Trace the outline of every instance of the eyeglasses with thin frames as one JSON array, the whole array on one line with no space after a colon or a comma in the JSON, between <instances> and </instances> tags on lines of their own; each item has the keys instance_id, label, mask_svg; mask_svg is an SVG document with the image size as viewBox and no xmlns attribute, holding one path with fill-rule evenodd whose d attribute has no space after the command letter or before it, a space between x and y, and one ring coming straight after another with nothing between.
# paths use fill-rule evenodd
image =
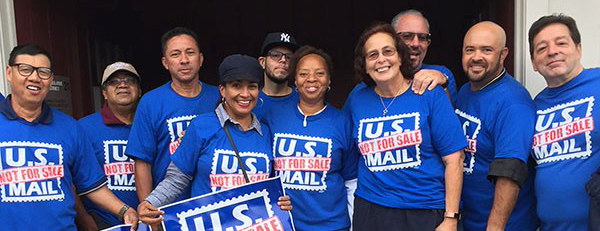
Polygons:
<instances>
[{"instance_id":1,"label":"eyeglasses with thin frames","mask_svg":"<svg viewBox=\"0 0 600 231\"><path fill-rule=\"evenodd\" d=\"M38 77L43 80L47 80L51 78L53 74L51 69L47 67L35 67L29 64L21 63L16 63L9 66L16 66L19 73L21 75L26 78L32 75L34 71L37 71Z\"/></svg>"},{"instance_id":2,"label":"eyeglasses with thin frames","mask_svg":"<svg viewBox=\"0 0 600 231\"><path fill-rule=\"evenodd\" d=\"M396 48L384 47L381 52L382 55L386 57L388 57L392 56L396 54ZM379 51L375 51L377 50L369 52L366 55L366 59L369 60L377 60L379 56Z\"/></svg>"},{"instance_id":3,"label":"eyeglasses with thin frames","mask_svg":"<svg viewBox=\"0 0 600 231\"><path fill-rule=\"evenodd\" d=\"M431 34L429 33L424 33L406 32L397 32L398 36L405 42L412 41L416 35L419 41L420 42L429 42L431 38Z\"/></svg>"},{"instance_id":4,"label":"eyeglasses with thin frames","mask_svg":"<svg viewBox=\"0 0 600 231\"><path fill-rule=\"evenodd\" d=\"M285 56L286 60L289 60L293 54L294 53L285 53L274 50L270 50L267 55L271 58L276 61L280 61L283 56Z\"/></svg>"}]
</instances>

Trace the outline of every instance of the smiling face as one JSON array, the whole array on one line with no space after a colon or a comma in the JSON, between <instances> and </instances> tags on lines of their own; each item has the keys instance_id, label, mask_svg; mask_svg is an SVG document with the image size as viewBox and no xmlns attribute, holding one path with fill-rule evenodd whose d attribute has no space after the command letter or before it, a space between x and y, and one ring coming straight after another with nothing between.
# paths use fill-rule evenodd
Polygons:
<instances>
[{"instance_id":1,"label":"smiling face","mask_svg":"<svg viewBox=\"0 0 600 231\"><path fill-rule=\"evenodd\" d=\"M503 63L508 53L508 48L505 47L504 31L496 24L489 22L482 22L472 27L465 36L463 44L462 64L464 70L473 86L477 88L481 87L488 83L500 74L503 69Z\"/></svg>"},{"instance_id":2,"label":"smiling face","mask_svg":"<svg viewBox=\"0 0 600 231\"><path fill-rule=\"evenodd\" d=\"M39 70L35 71L27 77L20 74L17 66L7 66L6 69L7 79L10 83L13 107L30 108L40 108L48 92L53 79L53 75L48 79L44 80L39 77ZM41 54L35 55L20 54L15 57L15 64L27 64L36 67L42 67L51 68L51 63L47 56Z\"/></svg>"},{"instance_id":3,"label":"smiling face","mask_svg":"<svg viewBox=\"0 0 600 231\"><path fill-rule=\"evenodd\" d=\"M194 81L198 81L198 73L203 61L203 56L200 52L197 44L193 37L186 34L182 34L171 38L167 42L164 57L162 57L162 63L165 69L167 69L171 75L173 81L178 81L182 83L189 83Z\"/></svg>"},{"instance_id":4,"label":"smiling face","mask_svg":"<svg viewBox=\"0 0 600 231\"><path fill-rule=\"evenodd\" d=\"M106 87L103 88L102 93L104 97L109 105L127 106L131 106L136 104L141 95L141 91L139 87L137 77L135 77L131 74L127 72L119 71L114 74L108 79L106 83Z\"/></svg>"},{"instance_id":5,"label":"smiling face","mask_svg":"<svg viewBox=\"0 0 600 231\"><path fill-rule=\"evenodd\" d=\"M410 54L410 58L412 66L418 70L421 68L429 46L432 40L420 40L417 35L410 38L403 38L403 42L408 46ZM399 18L395 29L396 33L407 32L425 34L429 34L429 30L424 18L418 15L412 14L406 14Z\"/></svg>"},{"instance_id":6,"label":"smiling face","mask_svg":"<svg viewBox=\"0 0 600 231\"><path fill-rule=\"evenodd\" d=\"M367 74L379 85L391 81L395 80L395 78L403 78L400 69L401 63L400 58L395 46L395 41L388 33L376 33L367 39L364 46L365 55L365 65Z\"/></svg>"},{"instance_id":7,"label":"smiling face","mask_svg":"<svg viewBox=\"0 0 600 231\"><path fill-rule=\"evenodd\" d=\"M330 84L330 78L326 63L326 62L321 56L314 54L309 54L300 59L296 68L295 84L300 94L300 100L307 102L318 103L324 101L324 98Z\"/></svg>"},{"instance_id":8,"label":"smiling face","mask_svg":"<svg viewBox=\"0 0 600 231\"><path fill-rule=\"evenodd\" d=\"M224 84L219 85L220 94L225 100L224 106L230 117L239 122L250 117L247 116L251 116L252 109L255 107L259 92L259 82L251 82L247 80L235 80L227 82L223 85Z\"/></svg>"},{"instance_id":9,"label":"smiling face","mask_svg":"<svg viewBox=\"0 0 600 231\"><path fill-rule=\"evenodd\" d=\"M546 80L549 86L554 87L559 86L576 76L581 72L583 68L581 62L581 44L575 44L570 35L568 27L563 24L555 23L548 26L543 29L534 37L533 44L533 49L532 62L534 70L540 73Z\"/></svg>"}]
</instances>

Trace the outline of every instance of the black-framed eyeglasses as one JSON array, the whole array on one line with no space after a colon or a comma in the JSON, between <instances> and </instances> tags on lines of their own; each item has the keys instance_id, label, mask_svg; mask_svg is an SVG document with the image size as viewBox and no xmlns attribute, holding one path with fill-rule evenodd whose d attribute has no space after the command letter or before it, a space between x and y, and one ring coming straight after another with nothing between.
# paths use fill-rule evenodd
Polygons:
<instances>
[{"instance_id":1,"label":"black-framed eyeglasses","mask_svg":"<svg viewBox=\"0 0 600 231\"><path fill-rule=\"evenodd\" d=\"M103 84L106 86L118 86L122 83L126 83L128 85L134 85L138 83L138 82L137 78L130 76L128 76L124 78L116 78L114 77L108 80Z\"/></svg>"},{"instance_id":2,"label":"black-framed eyeglasses","mask_svg":"<svg viewBox=\"0 0 600 231\"><path fill-rule=\"evenodd\" d=\"M47 67L35 67L29 64L21 63L16 63L9 66L16 66L18 71L20 75L24 76L26 78L32 75L34 71L37 71L38 75L39 78L43 80L47 80L51 78L53 74L51 69Z\"/></svg>"},{"instance_id":3,"label":"black-framed eyeglasses","mask_svg":"<svg viewBox=\"0 0 600 231\"><path fill-rule=\"evenodd\" d=\"M293 54L294 53L285 53L274 50L270 50L267 55L274 60L277 61L281 60L282 57L285 56L286 60L289 60Z\"/></svg>"},{"instance_id":4,"label":"black-framed eyeglasses","mask_svg":"<svg viewBox=\"0 0 600 231\"><path fill-rule=\"evenodd\" d=\"M397 32L398 36L405 42L412 41L416 35L418 39L421 42L429 42L431 38L431 34L429 33L424 33L406 32Z\"/></svg>"}]
</instances>

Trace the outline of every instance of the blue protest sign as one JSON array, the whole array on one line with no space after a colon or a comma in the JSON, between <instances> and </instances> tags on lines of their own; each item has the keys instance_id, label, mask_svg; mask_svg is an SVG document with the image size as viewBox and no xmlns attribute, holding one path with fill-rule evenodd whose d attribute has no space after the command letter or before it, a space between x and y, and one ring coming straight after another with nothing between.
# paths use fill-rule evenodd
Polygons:
<instances>
[{"instance_id":1,"label":"blue protest sign","mask_svg":"<svg viewBox=\"0 0 600 231\"><path fill-rule=\"evenodd\" d=\"M268 230L272 231L295 230L293 224L290 212L281 210L277 204L278 198L284 195L284 191L279 177L258 181L235 188L229 189L192 198L159 208L165 212L164 216L163 227L166 231L175 230L201 230L228 231L238 230L251 231Z\"/></svg>"},{"instance_id":2,"label":"blue protest sign","mask_svg":"<svg viewBox=\"0 0 600 231\"><path fill-rule=\"evenodd\" d=\"M130 231L132 226L131 224L122 224L124 225L119 225L104 229L101 231ZM139 222L136 230L139 231L149 231L151 230L149 226L141 222Z\"/></svg>"}]
</instances>

